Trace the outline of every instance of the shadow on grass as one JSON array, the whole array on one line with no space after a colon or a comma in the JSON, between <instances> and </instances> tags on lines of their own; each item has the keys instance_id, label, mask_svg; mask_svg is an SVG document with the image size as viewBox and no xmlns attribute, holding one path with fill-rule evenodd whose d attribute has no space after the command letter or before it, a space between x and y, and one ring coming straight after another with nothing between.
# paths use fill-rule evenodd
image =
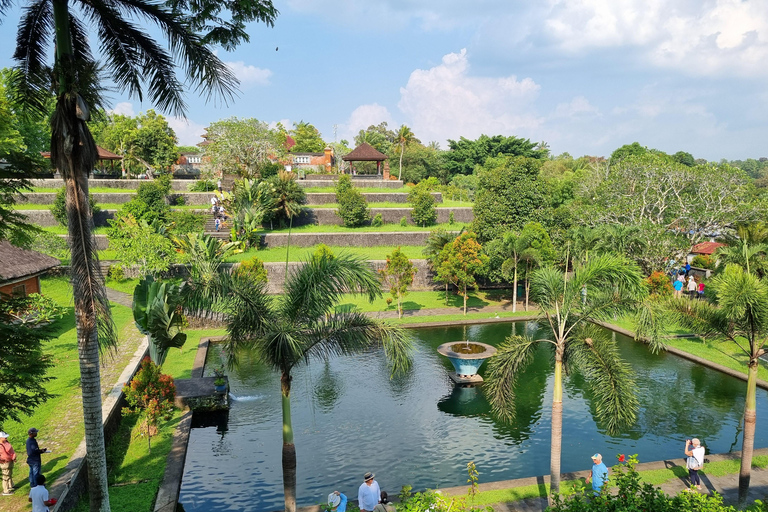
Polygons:
<instances>
[{"instance_id":1,"label":"shadow on grass","mask_svg":"<svg viewBox=\"0 0 768 512\"><path fill-rule=\"evenodd\" d=\"M687 468L679 465L671 461L665 461L664 464L666 468L671 470L675 477L679 479L682 483L689 487L690 484L689 477Z\"/></svg>"}]
</instances>

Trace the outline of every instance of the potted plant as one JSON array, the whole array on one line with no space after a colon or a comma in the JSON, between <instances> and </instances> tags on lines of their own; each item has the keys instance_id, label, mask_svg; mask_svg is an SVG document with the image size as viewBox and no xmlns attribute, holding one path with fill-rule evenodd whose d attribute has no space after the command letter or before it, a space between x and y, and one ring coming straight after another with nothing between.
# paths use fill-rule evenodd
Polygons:
<instances>
[{"instance_id":1,"label":"potted plant","mask_svg":"<svg viewBox=\"0 0 768 512\"><path fill-rule=\"evenodd\" d=\"M227 389L227 383L225 378L225 374L223 368L219 367L220 368L214 368L213 372L215 377L214 383L216 392L221 393L225 393Z\"/></svg>"}]
</instances>

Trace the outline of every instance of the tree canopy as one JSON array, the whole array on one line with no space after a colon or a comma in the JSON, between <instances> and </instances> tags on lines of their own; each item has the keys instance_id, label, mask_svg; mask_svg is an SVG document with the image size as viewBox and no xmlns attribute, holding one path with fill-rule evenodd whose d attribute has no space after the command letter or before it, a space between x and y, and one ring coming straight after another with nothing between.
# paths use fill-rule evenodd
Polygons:
<instances>
[{"instance_id":1,"label":"tree canopy","mask_svg":"<svg viewBox=\"0 0 768 512\"><path fill-rule=\"evenodd\" d=\"M254 177L259 174L261 168L271 162L271 158L279 157L286 152L283 144L284 138L278 130L270 128L267 123L254 118L243 118L232 117L212 123L207 129L209 143L205 148L205 155L209 160L209 165L213 171L234 174L245 177Z\"/></svg>"},{"instance_id":2,"label":"tree canopy","mask_svg":"<svg viewBox=\"0 0 768 512\"><path fill-rule=\"evenodd\" d=\"M518 138L514 136L507 136L499 135L493 136L481 135L477 140L471 140L461 137L458 141L448 140L450 151L445 154L445 166L448 176L452 177L458 174L468 175L473 173L477 167L485 164L487 159L501 155L510 157L519 156L537 159L544 159L548 153L548 149L541 147L527 139Z\"/></svg>"},{"instance_id":3,"label":"tree canopy","mask_svg":"<svg viewBox=\"0 0 768 512\"><path fill-rule=\"evenodd\" d=\"M318 129L313 125L302 120L293 124L293 129L288 132L294 140L296 144L291 148L291 152L303 152L318 153L323 152L326 146Z\"/></svg>"}]
</instances>

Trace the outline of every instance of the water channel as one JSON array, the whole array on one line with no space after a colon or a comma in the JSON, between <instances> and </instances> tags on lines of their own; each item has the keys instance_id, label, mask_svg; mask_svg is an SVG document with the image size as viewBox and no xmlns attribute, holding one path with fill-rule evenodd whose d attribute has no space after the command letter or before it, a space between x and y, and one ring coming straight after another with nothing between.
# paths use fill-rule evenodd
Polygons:
<instances>
[{"instance_id":1,"label":"water channel","mask_svg":"<svg viewBox=\"0 0 768 512\"><path fill-rule=\"evenodd\" d=\"M447 359L436 354L436 347L447 341L471 339L497 346L513 331L534 333L535 323L500 324L414 329L417 341L412 372L392 379L381 351L311 363L293 371L292 408L298 466L297 505L319 504L335 488L354 499L363 474L372 470L383 489L395 494L406 484L418 489L466 485L466 462L475 461L482 482L548 474L549 461L552 367L547 350L541 350L519 382L515 424L496 422L480 389L455 387L446 374L453 369ZM747 383L668 354L651 355L643 345L616 334L622 355L636 371L641 408L637 422L629 431L609 437L593 417L589 391L579 374L565 378L562 462L563 473L589 468L591 455L599 451L611 466L617 455L638 453L642 462L679 456L682 465L684 439L699 436L711 454L741 449L740 423ZM194 416L180 499L186 511L274 511L283 508L281 465L281 412L278 374L247 360L237 372L230 373L232 408L227 414ZM757 428L755 448L768 447L768 428ZM757 389L757 411L768 411L768 392Z\"/></svg>"}]
</instances>

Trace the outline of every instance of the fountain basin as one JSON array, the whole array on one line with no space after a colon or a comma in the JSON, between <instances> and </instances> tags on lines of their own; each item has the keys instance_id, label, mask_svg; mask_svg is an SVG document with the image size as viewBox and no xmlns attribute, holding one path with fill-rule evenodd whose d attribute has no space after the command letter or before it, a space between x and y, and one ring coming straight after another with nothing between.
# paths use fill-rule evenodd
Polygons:
<instances>
[{"instance_id":1,"label":"fountain basin","mask_svg":"<svg viewBox=\"0 0 768 512\"><path fill-rule=\"evenodd\" d=\"M496 354L497 349L491 345L467 340L445 343L436 348L438 353L448 358L456 372L448 374L454 382L461 384L481 383L483 380L481 376L477 374L480 367L485 360Z\"/></svg>"}]
</instances>

